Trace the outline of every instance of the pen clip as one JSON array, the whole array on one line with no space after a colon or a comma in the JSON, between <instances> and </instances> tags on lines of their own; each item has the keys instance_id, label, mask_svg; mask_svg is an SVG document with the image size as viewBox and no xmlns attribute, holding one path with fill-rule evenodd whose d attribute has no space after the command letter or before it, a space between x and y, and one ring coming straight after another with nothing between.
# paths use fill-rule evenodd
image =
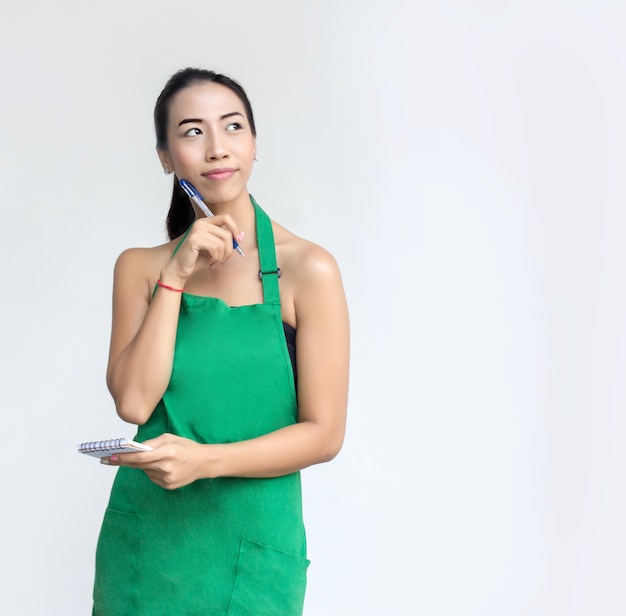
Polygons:
<instances>
[{"instance_id":1,"label":"pen clip","mask_svg":"<svg viewBox=\"0 0 626 616\"><path fill-rule=\"evenodd\" d=\"M202 200L202 198L198 192L192 184L186 180L180 178L179 183L181 187L186 193L189 197L193 199L194 197Z\"/></svg>"}]
</instances>

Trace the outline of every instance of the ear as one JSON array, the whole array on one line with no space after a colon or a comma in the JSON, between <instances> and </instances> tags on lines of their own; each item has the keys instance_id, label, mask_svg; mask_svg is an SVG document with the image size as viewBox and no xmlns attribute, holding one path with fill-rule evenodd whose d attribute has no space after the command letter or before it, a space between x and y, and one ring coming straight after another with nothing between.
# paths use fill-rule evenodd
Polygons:
<instances>
[{"instance_id":1,"label":"ear","mask_svg":"<svg viewBox=\"0 0 626 616\"><path fill-rule=\"evenodd\" d=\"M157 149L157 153L160 161L165 171L169 173L173 172L174 167L168 154L165 150Z\"/></svg>"}]
</instances>

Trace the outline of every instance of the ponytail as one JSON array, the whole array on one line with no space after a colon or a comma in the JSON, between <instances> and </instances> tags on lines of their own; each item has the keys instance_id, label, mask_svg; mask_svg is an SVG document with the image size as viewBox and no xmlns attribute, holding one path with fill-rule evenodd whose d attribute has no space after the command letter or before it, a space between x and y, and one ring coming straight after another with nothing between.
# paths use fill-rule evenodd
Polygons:
<instances>
[{"instance_id":1,"label":"ponytail","mask_svg":"<svg viewBox=\"0 0 626 616\"><path fill-rule=\"evenodd\" d=\"M166 223L166 227L169 239L171 240L183 234L193 222L195 218L195 213L188 197L179 184L175 177L170 206L167 216Z\"/></svg>"}]
</instances>

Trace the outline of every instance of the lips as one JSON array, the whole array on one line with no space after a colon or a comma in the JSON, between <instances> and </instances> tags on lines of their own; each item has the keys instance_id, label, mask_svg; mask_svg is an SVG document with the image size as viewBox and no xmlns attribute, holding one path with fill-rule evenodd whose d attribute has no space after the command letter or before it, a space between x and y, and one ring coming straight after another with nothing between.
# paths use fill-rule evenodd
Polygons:
<instances>
[{"instance_id":1,"label":"lips","mask_svg":"<svg viewBox=\"0 0 626 616\"><path fill-rule=\"evenodd\" d=\"M236 171L236 169L230 168L217 168L207 172L202 175L208 179L216 179L214 180L226 179L232 176Z\"/></svg>"}]
</instances>

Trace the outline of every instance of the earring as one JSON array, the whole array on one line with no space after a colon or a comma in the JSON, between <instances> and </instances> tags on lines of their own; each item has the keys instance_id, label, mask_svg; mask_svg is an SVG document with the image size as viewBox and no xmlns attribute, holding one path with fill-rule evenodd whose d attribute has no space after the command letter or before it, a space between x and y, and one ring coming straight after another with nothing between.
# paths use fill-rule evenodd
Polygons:
<instances>
[{"instance_id":1,"label":"earring","mask_svg":"<svg viewBox=\"0 0 626 616\"><path fill-rule=\"evenodd\" d=\"M163 167L163 171L165 175L168 175L172 173L172 171L166 167Z\"/></svg>"},{"instance_id":2,"label":"earring","mask_svg":"<svg viewBox=\"0 0 626 616\"><path fill-rule=\"evenodd\" d=\"M259 159L257 154L255 153L254 157L254 161L258 161Z\"/></svg>"}]
</instances>

